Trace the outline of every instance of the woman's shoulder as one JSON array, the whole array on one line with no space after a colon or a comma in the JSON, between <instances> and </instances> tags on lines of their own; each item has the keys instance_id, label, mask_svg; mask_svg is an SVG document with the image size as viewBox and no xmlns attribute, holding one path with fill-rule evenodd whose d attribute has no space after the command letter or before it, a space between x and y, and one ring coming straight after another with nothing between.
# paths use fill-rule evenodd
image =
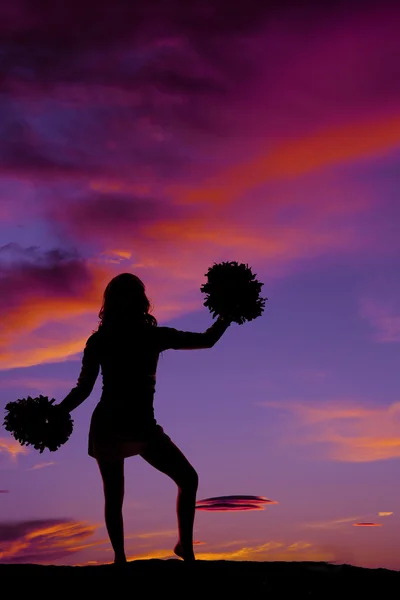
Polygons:
<instances>
[{"instance_id":1,"label":"woman's shoulder","mask_svg":"<svg viewBox=\"0 0 400 600\"><path fill-rule=\"evenodd\" d=\"M91 334L87 339L86 342L86 346L94 346L98 344L99 343L102 336L100 330L93 330Z\"/></svg>"}]
</instances>

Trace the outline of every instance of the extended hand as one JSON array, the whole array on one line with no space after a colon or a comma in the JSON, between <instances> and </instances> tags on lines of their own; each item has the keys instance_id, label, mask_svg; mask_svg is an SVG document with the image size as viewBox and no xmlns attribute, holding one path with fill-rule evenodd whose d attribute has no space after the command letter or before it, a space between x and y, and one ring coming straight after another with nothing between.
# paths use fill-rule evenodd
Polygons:
<instances>
[{"instance_id":1,"label":"extended hand","mask_svg":"<svg viewBox=\"0 0 400 600\"><path fill-rule=\"evenodd\" d=\"M227 323L230 325L234 319L233 318L232 316L228 315L220 315L219 318L219 320Z\"/></svg>"},{"instance_id":2,"label":"extended hand","mask_svg":"<svg viewBox=\"0 0 400 600\"><path fill-rule=\"evenodd\" d=\"M69 414L70 412L62 402L61 402L58 404L53 405L54 407L55 408L61 411Z\"/></svg>"}]
</instances>

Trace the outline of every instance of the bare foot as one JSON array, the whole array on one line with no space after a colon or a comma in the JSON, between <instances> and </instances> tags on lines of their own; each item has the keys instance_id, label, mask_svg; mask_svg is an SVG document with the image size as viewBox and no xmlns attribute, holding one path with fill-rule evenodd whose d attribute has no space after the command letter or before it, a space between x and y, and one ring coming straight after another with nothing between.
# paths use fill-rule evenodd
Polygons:
<instances>
[{"instance_id":1,"label":"bare foot","mask_svg":"<svg viewBox=\"0 0 400 600\"><path fill-rule=\"evenodd\" d=\"M194 562L195 560L195 556L193 552L189 553L184 553L180 542L178 542L175 547L174 550L175 555L176 555L181 558L186 562Z\"/></svg>"}]
</instances>

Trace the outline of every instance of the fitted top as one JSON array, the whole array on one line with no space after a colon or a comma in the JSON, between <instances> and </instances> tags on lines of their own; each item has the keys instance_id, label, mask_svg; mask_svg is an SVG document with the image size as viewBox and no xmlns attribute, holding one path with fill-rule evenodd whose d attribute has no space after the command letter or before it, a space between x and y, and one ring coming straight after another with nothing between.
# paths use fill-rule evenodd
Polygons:
<instances>
[{"instance_id":1,"label":"fitted top","mask_svg":"<svg viewBox=\"0 0 400 600\"><path fill-rule=\"evenodd\" d=\"M231 323L220 316L204 333L182 331L174 328L144 325L117 330L108 330L101 327L88 338L84 349L80 374L76 385L63 400L60 405L69 412L81 404L91 393L101 367L102 377L102 391L100 404L111 404L116 408L118 404L122 405L144 397L152 403L155 390L157 365L160 353L169 349L192 349L211 348L220 338Z\"/></svg>"}]
</instances>

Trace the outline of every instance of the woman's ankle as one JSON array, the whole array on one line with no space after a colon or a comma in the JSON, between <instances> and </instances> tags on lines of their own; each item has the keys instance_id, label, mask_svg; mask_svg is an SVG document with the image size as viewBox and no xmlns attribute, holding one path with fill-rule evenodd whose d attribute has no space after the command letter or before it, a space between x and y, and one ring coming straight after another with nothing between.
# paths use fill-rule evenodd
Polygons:
<instances>
[{"instance_id":1,"label":"woman's ankle","mask_svg":"<svg viewBox=\"0 0 400 600\"><path fill-rule=\"evenodd\" d=\"M127 562L126 556L124 552L122 553L115 553L114 560L114 564L122 564Z\"/></svg>"},{"instance_id":2,"label":"woman's ankle","mask_svg":"<svg viewBox=\"0 0 400 600\"><path fill-rule=\"evenodd\" d=\"M195 561L195 557L192 546L187 549L184 549L181 543L177 542L174 549L174 553L179 557L183 559L184 561L189 562Z\"/></svg>"}]
</instances>

